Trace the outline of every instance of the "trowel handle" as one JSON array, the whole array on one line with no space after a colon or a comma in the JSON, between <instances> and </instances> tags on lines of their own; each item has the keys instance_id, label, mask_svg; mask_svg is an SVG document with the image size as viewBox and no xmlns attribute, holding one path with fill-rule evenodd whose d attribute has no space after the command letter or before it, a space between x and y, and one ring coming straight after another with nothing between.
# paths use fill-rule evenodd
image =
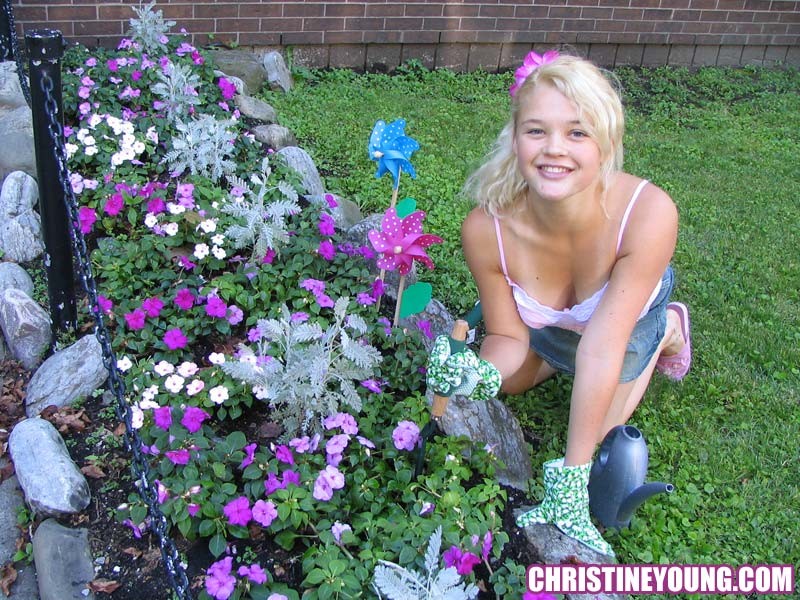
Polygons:
<instances>
[{"instance_id":1,"label":"trowel handle","mask_svg":"<svg viewBox=\"0 0 800 600\"><path fill-rule=\"evenodd\" d=\"M455 321L450 337L451 352L457 352L464 348L467 334L470 328L470 323L462 319ZM449 397L434 394L431 412L434 419L440 419L445 413ZM459 350L454 349L455 346Z\"/></svg>"}]
</instances>

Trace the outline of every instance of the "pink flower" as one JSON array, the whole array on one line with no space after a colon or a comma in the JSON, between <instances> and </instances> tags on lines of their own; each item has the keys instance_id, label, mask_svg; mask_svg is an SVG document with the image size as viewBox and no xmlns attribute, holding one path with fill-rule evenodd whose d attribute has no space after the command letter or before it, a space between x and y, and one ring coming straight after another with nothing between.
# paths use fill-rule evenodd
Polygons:
<instances>
[{"instance_id":1,"label":"pink flower","mask_svg":"<svg viewBox=\"0 0 800 600\"><path fill-rule=\"evenodd\" d=\"M432 325L430 320L420 320L417 322L417 326L426 338L431 339L435 338L431 329Z\"/></svg>"},{"instance_id":2,"label":"pink flower","mask_svg":"<svg viewBox=\"0 0 800 600\"><path fill-rule=\"evenodd\" d=\"M435 243L440 243L444 240L437 236L423 233L422 222L425 216L424 211L415 211L401 220L397 214L396 208L390 207L385 213L381 223L381 231L372 230L368 234L369 240L380 256L377 261L377 267L390 271L397 269L400 275L409 274L414 260L419 261L431 270L435 266L424 250Z\"/></svg>"},{"instance_id":3,"label":"pink flower","mask_svg":"<svg viewBox=\"0 0 800 600\"><path fill-rule=\"evenodd\" d=\"M217 84L220 89L223 98L226 100L232 99L236 93L236 88L235 84L224 77L221 77Z\"/></svg>"},{"instance_id":4,"label":"pink flower","mask_svg":"<svg viewBox=\"0 0 800 600\"><path fill-rule=\"evenodd\" d=\"M245 457L240 464L240 468L243 469L245 468L254 462L255 451L257 447L257 443L253 443L246 445L243 449L245 452Z\"/></svg>"},{"instance_id":5,"label":"pink flower","mask_svg":"<svg viewBox=\"0 0 800 600\"><path fill-rule=\"evenodd\" d=\"M322 308L330 308L334 307L335 303L330 297L323 293L315 296L318 305Z\"/></svg>"},{"instance_id":6,"label":"pink flower","mask_svg":"<svg viewBox=\"0 0 800 600\"><path fill-rule=\"evenodd\" d=\"M330 208L335 208L339 205L338 204L334 195L329 193L325 193L323 197Z\"/></svg>"},{"instance_id":7,"label":"pink flower","mask_svg":"<svg viewBox=\"0 0 800 600\"><path fill-rule=\"evenodd\" d=\"M134 330L139 330L144 328L145 324L146 313L140 309L136 309L130 313L125 313L124 318L129 329Z\"/></svg>"},{"instance_id":8,"label":"pink flower","mask_svg":"<svg viewBox=\"0 0 800 600\"><path fill-rule=\"evenodd\" d=\"M395 446L398 450L404 450L413 451L419 441L420 431L416 423L406 420L399 422L392 434L393 441Z\"/></svg>"},{"instance_id":9,"label":"pink flower","mask_svg":"<svg viewBox=\"0 0 800 600\"><path fill-rule=\"evenodd\" d=\"M331 261L335 256L336 252L335 248L333 244L330 240L323 240L319 245L318 249L318 253L324 260Z\"/></svg>"},{"instance_id":10,"label":"pink flower","mask_svg":"<svg viewBox=\"0 0 800 600\"><path fill-rule=\"evenodd\" d=\"M354 435L358 433L358 427L354 417L350 413L340 412L334 415L324 418L323 425L327 431L337 427L341 428L344 433Z\"/></svg>"},{"instance_id":11,"label":"pink flower","mask_svg":"<svg viewBox=\"0 0 800 600\"><path fill-rule=\"evenodd\" d=\"M443 562L448 567L455 567L457 572L462 576L471 574L475 566L481 562L479 557L469 552L462 552L457 546L451 546L451 548L443 554Z\"/></svg>"},{"instance_id":12,"label":"pink flower","mask_svg":"<svg viewBox=\"0 0 800 600\"><path fill-rule=\"evenodd\" d=\"M169 350L174 350L184 348L187 346L188 340L179 328L174 328L167 331L164 336L163 341Z\"/></svg>"},{"instance_id":13,"label":"pink flower","mask_svg":"<svg viewBox=\"0 0 800 600\"><path fill-rule=\"evenodd\" d=\"M243 311L238 307L234 305L227 306L227 321L232 325L236 325L240 323L243 319Z\"/></svg>"},{"instance_id":14,"label":"pink flower","mask_svg":"<svg viewBox=\"0 0 800 600\"><path fill-rule=\"evenodd\" d=\"M115 216L119 214L124 207L124 200L122 194L118 193L115 193L107 200L104 206L104 212L111 216Z\"/></svg>"},{"instance_id":15,"label":"pink flower","mask_svg":"<svg viewBox=\"0 0 800 600\"><path fill-rule=\"evenodd\" d=\"M232 525L246 526L252 518L252 514L248 498L244 496L241 496L229 502L223 509L224 514Z\"/></svg>"},{"instance_id":16,"label":"pink flower","mask_svg":"<svg viewBox=\"0 0 800 600\"><path fill-rule=\"evenodd\" d=\"M205 311L208 316L220 318L224 318L227 313L227 305L223 300L216 296L209 296L206 304Z\"/></svg>"},{"instance_id":17,"label":"pink flower","mask_svg":"<svg viewBox=\"0 0 800 600\"><path fill-rule=\"evenodd\" d=\"M337 544L341 544L341 537L344 532L348 531L352 532L351 526L347 524L343 524L337 521L331 526L331 532Z\"/></svg>"},{"instance_id":18,"label":"pink flower","mask_svg":"<svg viewBox=\"0 0 800 600\"><path fill-rule=\"evenodd\" d=\"M340 471L335 467L328 465L324 470L320 472L314 484L313 497L318 500L327 501L331 499L333 494L333 490L344 488L344 477Z\"/></svg>"},{"instance_id":19,"label":"pink flower","mask_svg":"<svg viewBox=\"0 0 800 600\"><path fill-rule=\"evenodd\" d=\"M378 394L382 392L381 383L374 379L368 379L360 382L362 386L374 393Z\"/></svg>"},{"instance_id":20,"label":"pink flower","mask_svg":"<svg viewBox=\"0 0 800 600\"><path fill-rule=\"evenodd\" d=\"M189 406L184 410L184 414L181 420L181 424L191 433L195 433L201 429L203 421L209 418L210 416L206 411L197 407Z\"/></svg>"},{"instance_id":21,"label":"pink flower","mask_svg":"<svg viewBox=\"0 0 800 600\"><path fill-rule=\"evenodd\" d=\"M294 465L295 463L291 450L288 446L284 445L279 445L275 450L275 455L278 460L283 463L291 465Z\"/></svg>"},{"instance_id":22,"label":"pink flower","mask_svg":"<svg viewBox=\"0 0 800 600\"><path fill-rule=\"evenodd\" d=\"M300 287L309 291L316 295L324 292L325 288L325 282L318 280L309 278L304 280L300 283Z\"/></svg>"},{"instance_id":23,"label":"pink flower","mask_svg":"<svg viewBox=\"0 0 800 600\"><path fill-rule=\"evenodd\" d=\"M190 457L189 450L185 449L178 449L180 450L169 451L165 452L166 457L174 464L179 465L184 465L188 464Z\"/></svg>"},{"instance_id":24,"label":"pink flower","mask_svg":"<svg viewBox=\"0 0 800 600\"><path fill-rule=\"evenodd\" d=\"M326 213L322 213L320 219L318 226L319 231L321 235L326 236L333 236L335 232L335 222L333 218L330 214Z\"/></svg>"},{"instance_id":25,"label":"pink flower","mask_svg":"<svg viewBox=\"0 0 800 600\"><path fill-rule=\"evenodd\" d=\"M542 56L533 51L529 52L526 56L521 66L516 69L514 76L515 81L509 88L509 94L514 97L518 89L522 86L529 75L538 67L554 61L560 55L556 50L546 51Z\"/></svg>"},{"instance_id":26,"label":"pink flower","mask_svg":"<svg viewBox=\"0 0 800 600\"><path fill-rule=\"evenodd\" d=\"M286 486L277 476L275 473L271 472L268 475L266 480L264 481L265 493L268 496L279 489L284 489Z\"/></svg>"},{"instance_id":27,"label":"pink flower","mask_svg":"<svg viewBox=\"0 0 800 600\"><path fill-rule=\"evenodd\" d=\"M105 313L110 313L113 307L113 302L104 296L98 294L97 301L99 306L101 310Z\"/></svg>"},{"instance_id":28,"label":"pink flower","mask_svg":"<svg viewBox=\"0 0 800 600\"><path fill-rule=\"evenodd\" d=\"M81 233L86 234L90 233L94 224L97 220L97 215L94 209L85 206L79 207L79 215L78 215Z\"/></svg>"},{"instance_id":29,"label":"pink flower","mask_svg":"<svg viewBox=\"0 0 800 600\"><path fill-rule=\"evenodd\" d=\"M187 288L182 288L176 293L175 297L174 302L179 308L183 310L187 310L191 309L194 304L195 298L191 291Z\"/></svg>"},{"instance_id":30,"label":"pink flower","mask_svg":"<svg viewBox=\"0 0 800 600\"><path fill-rule=\"evenodd\" d=\"M244 566L240 566L237 572L239 576L248 578L254 584L258 585L266 583L267 579L267 575L261 567L257 564L253 564L248 567Z\"/></svg>"},{"instance_id":31,"label":"pink flower","mask_svg":"<svg viewBox=\"0 0 800 600\"><path fill-rule=\"evenodd\" d=\"M165 406L154 409L153 414L154 422L156 426L166 431L169 430L172 423L171 406Z\"/></svg>"},{"instance_id":32,"label":"pink flower","mask_svg":"<svg viewBox=\"0 0 800 600\"><path fill-rule=\"evenodd\" d=\"M300 486L300 475L296 471L290 470L286 470L283 474L281 479L282 487L285 488L291 485Z\"/></svg>"},{"instance_id":33,"label":"pink flower","mask_svg":"<svg viewBox=\"0 0 800 600\"><path fill-rule=\"evenodd\" d=\"M236 579L231 573L233 557L229 556L209 566L205 581L205 588L209 595L216 600L227 600L233 592L236 584Z\"/></svg>"},{"instance_id":34,"label":"pink flower","mask_svg":"<svg viewBox=\"0 0 800 600\"><path fill-rule=\"evenodd\" d=\"M374 299L370 293L361 292L357 294L357 302L361 305L365 306L369 306L375 304L376 300Z\"/></svg>"},{"instance_id":35,"label":"pink flower","mask_svg":"<svg viewBox=\"0 0 800 600\"><path fill-rule=\"evenodd\" d=\"M265 254L265 255L262 260L262 264L271 264L276 256L277 255L275 251L273 249L269 249Z\"/></svg>"},{"instance_id":36,"label":"pink flower","mask_svg":"<svg viewBox=\"0 0 800 600\"><path fill-rule=\"evenodd\" d=\"M164 306L164 304L159 298L155 297L153 298L149 298L143 301L142 308L145 312L148 317L154 318L158 318Z\"/></svg>"},{"instance_id":37,"label":"pink flower","mask_svg":"<svg viewBox=\"0 0 800 600\"><path fill-rule=\"evenodd\" d=\"M147 211L156 215L165 212L166 206L164 199L158 197L154 197L148 201L147 206Z\"/></svg>"},{"instance_id":38,"label":"pink flower","mask_svg":"<svg viewBox=\"0 0 800 600\"><path fill-rule=\"evenodd\" d=\"M258 500L254 505L252 511L252 518L264 527L269 527L278 515L277 509L272 501L268 501Z\"/></svg>"},{"instance_id":39,"label":"pink flower","mask_svg":"<svg viewBox=\"0 0 800 600\"><path fill-rule=\"evenodd\" d=\"M192 517L196 516L200 510L200 505L195 503L189 503L191 504L187 504L187 510L188 514Z\"/></svg>"}]
</instances>

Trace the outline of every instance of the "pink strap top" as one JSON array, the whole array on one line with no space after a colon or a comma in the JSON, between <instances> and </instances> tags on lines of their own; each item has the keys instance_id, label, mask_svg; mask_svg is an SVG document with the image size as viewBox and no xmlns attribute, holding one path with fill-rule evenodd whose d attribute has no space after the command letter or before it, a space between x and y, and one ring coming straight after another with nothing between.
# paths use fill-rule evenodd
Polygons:
<instances>
[{"instance_id":1,"label":"pink strap top","mask_svg":"<svg viewBox=\"0 0 800 600\"><path fill-rule=\"evenodd\" d=\"M559 310L543 304L534 298L530 297L524 289L512 281L508 275L499 221L494 217L495 228L499 251L502 270L507 282L511 286L514 299L523 322L531 328L538 329L549 326L572 330L581 333L596 309L608 285L608 281L591 296L570 308ZM629 202L621 221L616 250L618 254L621 245L628 218L642 190L649 181L643 180L636 188ZM638 318L641 319L647 312L660 291L661 285L659 281Z\"/></svg>"}]
</instances>

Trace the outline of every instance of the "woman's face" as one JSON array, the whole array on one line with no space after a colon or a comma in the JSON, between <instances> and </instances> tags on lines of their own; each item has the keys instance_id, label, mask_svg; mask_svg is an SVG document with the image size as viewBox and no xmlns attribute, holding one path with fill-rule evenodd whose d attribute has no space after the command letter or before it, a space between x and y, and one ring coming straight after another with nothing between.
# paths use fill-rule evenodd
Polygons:
<instances>
[{"instance_id":1,"label":"woman's face","mask_svg":"<svg viewBox=\"0 0 800 600\"><path fill-rule=\"evenodd\" d=\"M600 180L601 153L597 144L589 135L585 124L580 120L577 108L572 101L548 83L540 83L522 100L517 117L516 129L513 140L513 151L517 158L517 166L533 195L544 200L555 201L568 198L587 189Z\"/></svg>"}]
</instances>

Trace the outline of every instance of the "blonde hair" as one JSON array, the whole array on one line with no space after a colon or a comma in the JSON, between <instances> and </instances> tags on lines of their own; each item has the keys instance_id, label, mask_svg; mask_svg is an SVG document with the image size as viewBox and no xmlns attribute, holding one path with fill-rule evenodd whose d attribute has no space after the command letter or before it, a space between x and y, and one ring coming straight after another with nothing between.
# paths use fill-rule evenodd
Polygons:
<instances>
[{"instance_id":1,"label":"blonde hair","mask_svg":"<svg viewBox=\"0 0 800 600\"><path fill-rule=\"evenodd\" d=\"M467 178L463 192L474 200L492 216L499 216L502 211L513 206L519 200L526 189L527 184L518 171L516 158L512 148L517 118L521 106L540 82L550 84L577 106L579 116L589 135L599 146L601 157L601 184L604 191L608 188L612 175L622 168L623 156L624 114L619 93L612 83L613 75L608 74L587 60L571 55L561 55L552 61L539 66L528 76L512 98L510 119L500 132L492 148L482 165Z\"/></svg>"}]
</instances>

